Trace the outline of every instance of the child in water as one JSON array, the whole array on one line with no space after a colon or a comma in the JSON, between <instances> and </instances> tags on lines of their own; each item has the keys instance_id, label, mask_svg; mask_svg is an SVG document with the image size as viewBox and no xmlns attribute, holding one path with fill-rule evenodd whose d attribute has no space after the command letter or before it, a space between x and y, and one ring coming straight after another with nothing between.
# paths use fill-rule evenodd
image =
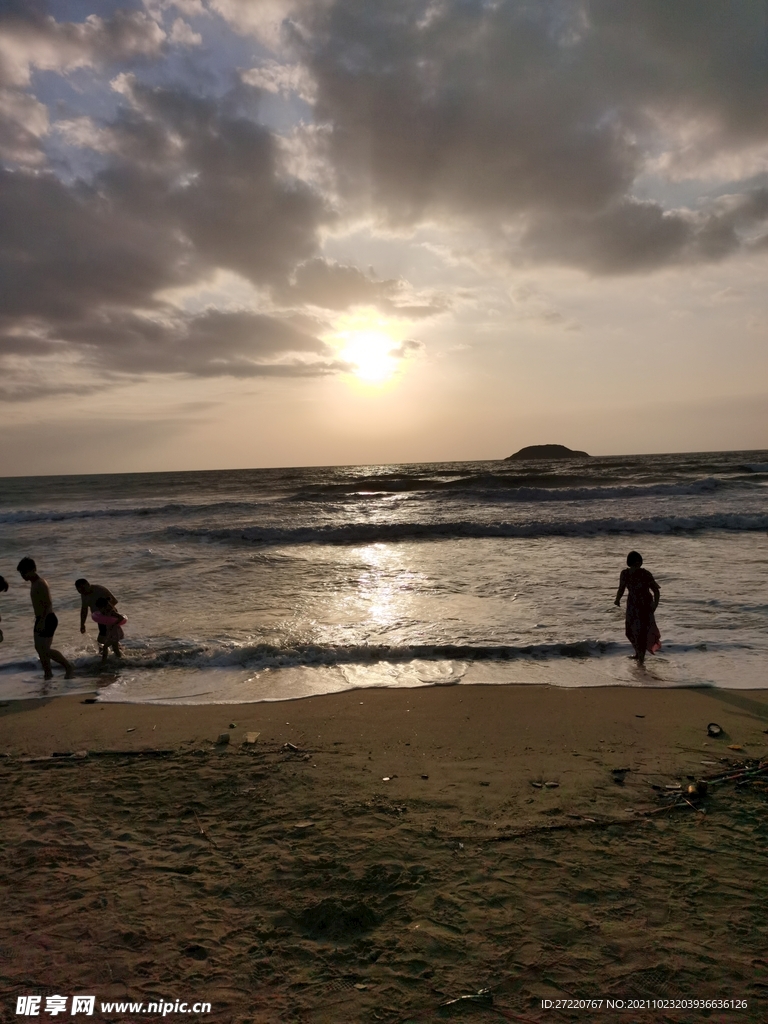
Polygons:
<instances>
[{"instance_id":1,"label":"child in water","mask_svg":"<svg viewBox=\"0 0 768 1024\"><path fill-rule=\"evenodd\" d=\"M118 658L123 657L119 644L124 635L121 627L128 621L113 606L106 597L100 597L95 602L91 617L99 626L98 642L101 649L102 663L106 662L110 646Z\"/></svg>"}]
</instances>

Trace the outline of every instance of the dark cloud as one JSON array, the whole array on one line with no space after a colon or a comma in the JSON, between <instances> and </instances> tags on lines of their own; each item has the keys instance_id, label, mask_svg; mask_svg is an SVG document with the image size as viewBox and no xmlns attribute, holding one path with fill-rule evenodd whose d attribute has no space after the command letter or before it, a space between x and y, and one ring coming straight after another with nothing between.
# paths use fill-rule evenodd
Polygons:
<instances>
[{"instance_id":1,"label":"dark cloud","mask_svg":"<svg viewBox=\"0 0 768 1024\"><path fill-rule=\"evenodd\" d=\"M340 265L318 257L300 265L295 272L293 279L283 293L287 299L307 303L329 309L341 310L357 304L372 304L391 301L391 296L396 287L396 282L374 280L355 267Z\"/></svg>"},{"instance_id":2,"label":"dark cloud","mask_svg":"<svg viewBox=\"0 0 768 1024\"><path fill-rule=\"evenodd\" d=\"M0 170L0 307L6 317L34 317L51 325L70 322L100 308L153 305L152 296L157 289L184 282L189 276L188 243L173 230L173 224L138 216L121 206L109 192L80 183L68 187L51 174L33 174Z\"/></svg>"},{"instance_id":3,"label":"dark cloud","mask_svg":"<svg viewBox=\"0 0 768 1024\"><path fill-rule=\"evenodd\" d=\"M733 231L725 231L720 238L711 229L708 236L705 228L696 229L694 222L679 215L665 213L657 203L624 200L591 217L580 214L552 217L539 217L522 238L524 251L540 259L581 266L597 273L618 274L649 269L680 260L686 250L693 256L705 254L723 256L736 247L737 241Z\"/></svg>"},{"instance_id":4,"label":"dark cloud","mask_svg":"<svg viewBox=\"0 0 768 1024\"><path fill-rule=\"evenodd\" d=\"M55 335L39 336L40 324L30 325L26 332L14 321L12 334L0 327L0 356L53 357L64 354L77 357L79 364L102 375L187 374L200 377L309 376L322 375L339 369L326 345L314 335L281 318L244 311L227 312L211 310L196 316L169 315L169 311L162 311L154 316L140 315L129 310L103 310L59 327Z\"/></svg>"},{"instance_id":5,"label":"dark cloud","mask_svg":"<svg viewBox=\"0 0 768 1024\"><path fill-rule=\"evenodd\" d=\"M267 6L219 1L216 8L244 33L283 23L291 64L284 89L301 80L304 98L314 98L315 125L301 136L309 150L291 158L331 192L287 174L290 141L259 122L259 74L243 73L231 92L222 94L214 49L184 65L187 86L147 84L167 80L170 26L177 12L167 5L119 10L112 4L78 22L56 21L56 4L13 2L0 5L0 216L0 357L8 375L20 360L65 358L103 374L184 373L200 375L318 374L340 368L322 342L323 314L369 304L392 316L429 317L446 308L446 299L415 294L407 283L320 258L322 231L345 217L409 229L416 224L469 224L509 248L509 259L565 263L595 273L639 273L670 265L719 260L743 249L762 254L768 246L768 190L736 184L725 194L674 210L632 194L639 175L660 172L686 177L722 158L738 169L741 152L768 144L768 75L766 71L766 5L760 0L391 0L283 0ZM216 270L229 270L250 281L264 298L264 310L182 313L162 295L210 279ZM39 72L69 73L87 67L92 93L62 121L41 100ZM55 134L64 150L80 145L80 177L50 156Z\"/></svg>"},{"instance_id":6,"label":"dark cloud","mask_svg":"<svg viewBox=\"0 0 768 1024\"><path fill-rule=\"evenodd\" d=\"M317 80L316 116L328 127L324 137L342 195L353 205L399 225L450 217L522 230L530 255L612 272L646 270L681 260L719 258L740 246L740 230L749 232L757 222L727 225L716 209L693 218L633 199L632 184L653 158L666 151L668 167L683 159L691 165L768 139L768 81L766 53L766 5L760 0L562 0L482 2L414 0L332 0L326 4L299 3L293 40Z\"/></svg>"},{"instance_id":7,"label":"dark cloud","mask_svg":"<svg viewBox=\"0 0 768 1024\"><path fill-rule=\"evenodd\" d=\"M332 365L326 345L315 337L278 318L245 311L226 312L211 310L197 316L172 320L152 320L129 313L73 326L64 338L78 347L82 357L101 368L116 372L188 373L198 376L222 376L247 377L268 375L291 376L313 376L331 371ZM297 355L312 357L300 359Z\"/></svg>"},{"instance_id":8,"label":"dark cloud","mask_svg":"<svg viewBox=\"0 0 768 1024\"><path fill-rule=\"evenodd\" d=\"M420 352L424 351L425 347L422 342L412 339L406 339L401 344L391 351L390 355L402 359Z\"/></svg>"},{"instance_id":9,"label":"dark cloud","mask_svg":"<svg viewBox=\"0 0 768 1024\"><path fill-rule=\"evenodd\" d=\"M677 0L672 4L659 0L590 0L585 7L593 43L590 49L602 51L601 64L611 63L610 82L624 81L622 95L630 102L661 100L672 108L690 115L703 114L717 119L724 134L737 137L765 139L768 128L768 90L766 45L768 38L768 9L762 0Z\"/></svg>"},{"instance_id":10,"label":"dark cloud","mask_svg":"<svg viewBox=\"0 0 768 1024\"><path fill-rule=\"evenodd\" d=\"M122 84L129 102L116 121L103 129L107 164L90 182L64 183L51 173L0 170L0 354L53 355L67 351L89 365L116 373L190 373L198 375L310 375L332 371L324 345L310 332L279 317L245 311L183 316L157 296L165 288L193 283L219 267L233 270L259 285L284 284L296 263L312 256L317 247L317 229L328 215L322 201L309 187L283 178L274 140L267 129L232 112L227 98L206 101L181 90L149 89L126 79Z\"/></svg>"},{"instance_id":11,"label":"dark cloud","mask_svg":"<svg viewBox=\"0 0 768 1024\"><path fill-rule=\"evenodd\" d=\"M405 282L393 279L383 280L368 275L356 267L343 265L317 257L298 266L290 282L279 291L280 297L285 302L315 305L330 310L343 310L358 305L372 305L389 314L415 318L434 316L446 308L446 301L440 297L419 305L411 301Z\"/></svg>"},{"instance_id":12,"label":"dark cloud","mask_svg":"<svg viewBox=\"0 0 768 1024\"><path fill-rule=\"evenodd\" d=\"M502 212L510 214L536 206L585 209L598 208L608 199L624 194L638 167L637 152L614 118L607 118L603 97L580 82L580 70L552 28L552 4L416 4L397 1L382 6L373 0L338 0L314 29L305 51L318 83L317 117L330 125L329 148L344 192L380 207L394 220L407 222L438 213L480 214Z\"/></svg>"},{"instance_id":13,"label":"dark cloud","mask_svg":"<svg viewBox=\"0 0 768 1024\"><path fill-rule=\"evenodd\" d=\"M256 282L274 281L283 278L297 263L317 251L317 227L330 217L319 195L302 182L286 180L280 171L278 150L273 134L263 126L229 111L228 97L217 100L198 97L179 89L149 88L127 80L125 87L132 104L109 129L114 162L99 176L97 185L134 217L160 218L192 244L198 259L212 266L229 268Z\"/></svg>"},{"instance_id":14,"label":"dark cloud","mask_svg":"<svg viewBox=\"0 0 768 1024\"><path fill-rule=\"evenodd\" d=\"M41 3L4 3L0 9L0 85L27 85L32 68L47 70L64 70L85 66L101 66L138 57L153 58L163 53L166 43L166 35L162 27L144 11L116 9L108 19L92 12L81 22L60 22Z\"/></svg>"}]
</instances>

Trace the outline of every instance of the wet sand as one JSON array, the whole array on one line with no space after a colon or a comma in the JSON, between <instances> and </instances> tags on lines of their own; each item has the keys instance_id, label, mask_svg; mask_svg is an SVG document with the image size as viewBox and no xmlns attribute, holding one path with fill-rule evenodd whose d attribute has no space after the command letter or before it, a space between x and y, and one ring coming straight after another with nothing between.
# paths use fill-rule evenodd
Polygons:
<instances>
[{"instance_id":1,"label":"wet sand","mask_svg":"<svg viewBox=\"0 0 768 1024\"><path fill-rule=\"evenodd\" d=\"M457 686L406 690L364 690L285 703L194 707L83 704L83 695L0 706L0 766L3 797L2 880L9 893L0 931L1 1019L15 1020L16 995L94 994L97 1019L132 1020L130 1012L99 1012L102 1000L209 1000L214 1007L207 1020L329 1022L438 1020L761 1021L768 1019L768 800L765 787L722 785L691 806L665 808L673 785L714 773L726 763L768 754L768 691L583 689L512 686ZM747 999L743 1010L650 1009L542 1009L541 999ZM717 740L706 736L711 721L725 730ZM488 988L481 998L443 1005ZM259 732L255 745L242 744L247 732Z\"/></svg>"}]
</instances>

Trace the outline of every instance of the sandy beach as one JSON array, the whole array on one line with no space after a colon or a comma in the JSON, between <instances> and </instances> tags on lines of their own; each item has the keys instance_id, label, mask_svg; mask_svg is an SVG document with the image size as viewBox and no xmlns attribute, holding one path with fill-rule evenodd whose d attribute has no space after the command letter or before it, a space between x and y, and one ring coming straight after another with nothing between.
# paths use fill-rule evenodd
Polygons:
<instances>
[{"instance_id":1,"label":"sandy beach","mask_svg":"<svg viewBox=\"0 0 768 1024\"><path fill-rule=\"evenodd\" d=\"M766 787L724 784L686 805L669 787L721 771L725 764L765 756L768 745L768 691L453 687L353 692L285 703L184 707L84 703L84 696L10 703L0 709L0 769L4 792L3 881L9 890L0 949L3 1019L14 1020L17 995L94 994L100 1020L145 1020L126 1010L100 1010L101 1002L210 1001L210 1020L238 1022L468 1020L764 1020L768 1011ZM747 1009L703 1012L697 1009L552 1009L546 999L660 1000L747 999ZM724 729L720 738L707 737L711 721Z\"/></svg>"}]
</instances>

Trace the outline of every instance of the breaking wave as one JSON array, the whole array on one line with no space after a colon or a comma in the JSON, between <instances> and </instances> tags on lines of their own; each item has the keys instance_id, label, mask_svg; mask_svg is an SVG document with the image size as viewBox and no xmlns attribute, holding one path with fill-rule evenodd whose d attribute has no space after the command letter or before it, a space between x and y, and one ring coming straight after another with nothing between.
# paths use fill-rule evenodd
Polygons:
<instances>
[{"instance_id":1,"label":"breaking wave","mask_svg":"<svg viewBox=\"0 0 768 1024\"><path fill-rule=\"evenodd\" d=\"M661 534L684 533L708 530L735 531L768 531L768 515L728 513L631 519L612 518L581 520L479 523L468 521L422 523L416 522L362 523L290 528L252 526L241 528L197 528L174 525L167 528L168 535L212 542L236 544L275 545L333 544L348 545L404 540L433 540L467 538L589 537L609 534Z\"/></svg>"},{"instance_id":2,"label":"breaking wave","mask_svg":"<svg viewBox=\"0 0 768 1024\"><path fill-rule=\"evenodd\" d=\"M121 505L81 508L0 510L0 524L13 525L62 522L95 519L141 520L174 517L180 521L193 516L226 519L248 518L284 507L286 503L324 504L332 506L342 503L367 503L401 494L410 495L422 501L444 501L447 495L454 501L466 502L470 509L476 504L484 505L580 502L707 495L740 487L750 494L762 483L755 478L768 471L768 465L741 466L745 475L738 479L725 480L709 477L686 482L615 485L565 486L563 478L550 477L510 486L510 479L472 476L450 481L429 479L417 477L369 480L359 478L343 483L330 483L281 494L256 494L226 500L178 502L140 505Z\"/></svg>"},{"instance_id":3,"label":"breaking wave","mask_svg":"<svg viewBox=\"0 0 768 1024\"><path fill-rule=\"evenodd\" d=\"M304 489L287 497L285 501L327 502L331 503L353 499L375 499L403 493L418 493L424 497L432 493L442 497L447 492L454 498L482 500L496 502L511 502L581 501L706 494L736 485L743 486L743 481L733 482L712 477L686 482L610 485L606 486L580 478L566 479L562 476L533 479L529 477L512 480L507 476L466 476L450 480L438 480L415 477L403 478L388 478L321 485Z\"/></svg>"},{"instance_id":4,"label":"breaking wave","mask_svg":"<svg viewBox=\"0 0 768 1024\"><path fill-rule=\"evenodd\" d=\"M255 500L250 502L238 501L223 501L207 503L171 503L160 505L152 505L125 507L107 507L52 510L42 510L26 509L0 512L0 524L17 524L55 522L95 519L122 519L173 516L181 517L192 514L223 515L229 517L233 515L253 513L265 503Z\"/></svg>"},{"instance_id":5,"label":"breaking wave","mask_svg":"<svg viewBox=\"0 0 768 1024\"><path fill-rule=\"evenodd\" d=\"M192 670L231 669L237 668L252 672L305 667L309 668L420 662L452 662L468 664L482 662L506 662L521 659L537 661L581 660L626 653L626 643L595 639L512 645L429 644L389 645L336 645L302 644L284 647L268 644L236 645L171 645L162 648L126 646L121 668L149 670L180 668ZM664 643L663 655L681 654L702 651L748 649L750 645L737 642L712 642L705 644ZM78 667L78 675L100 675L100 666L90 658ZM3 668L34 668L33 661Z\"/></svg>"},{"instance_id":6,"label":"breaking wave","mask_svg":"<svg viewBox=\"0 0 768 1024\"><path fill-rule=\"evenodd\" d=\"M222 668L243 667L255 672L270 669L381 663L403 663L415 660L475 662L484 661L507 661L519 658L586 658L609 653L621 645L601 640L582 640L572 642L525 645L484 645L418 644L403 646L377 645L355 645L345 646L306 644L287 647L265 644L224 647L210 646L173 646L159 650L126 649L125 667L157 668L176 666L191 668Z\"/></svg>"}]
</instances>

